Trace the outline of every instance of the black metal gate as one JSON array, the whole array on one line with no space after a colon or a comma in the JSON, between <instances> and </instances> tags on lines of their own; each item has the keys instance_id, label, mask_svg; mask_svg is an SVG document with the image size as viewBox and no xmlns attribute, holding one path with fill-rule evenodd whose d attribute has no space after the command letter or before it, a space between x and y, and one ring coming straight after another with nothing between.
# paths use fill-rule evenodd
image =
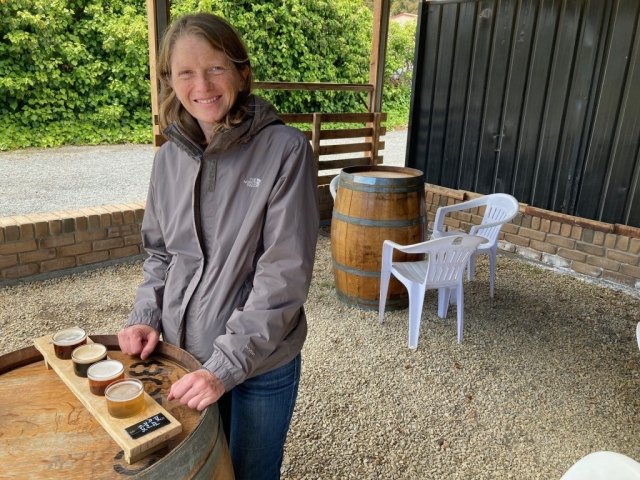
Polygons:
<instances>
[{"instance_id":1,"label":"black metal gate","mask_svg":"<svg viewBox=\"0 0 640 480\"><path fill-rule=\"evenodd\" d=\"M640 227L640 63L639 0L435 0L420 3L406 165L425 171L425 182L481 193L509 192L522 202L541 208L606 222Z\"/></svg>"}]
</instances>

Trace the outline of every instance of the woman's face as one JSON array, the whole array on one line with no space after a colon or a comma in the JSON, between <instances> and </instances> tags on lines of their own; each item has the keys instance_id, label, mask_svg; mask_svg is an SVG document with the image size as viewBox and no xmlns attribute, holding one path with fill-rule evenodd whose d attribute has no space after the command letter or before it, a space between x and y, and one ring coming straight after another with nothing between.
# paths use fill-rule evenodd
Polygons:
<instances>
[{"instance_id":1,"label":"woman's face","mask_svg":"<svg viewBox=\"0 0 640 480\"><path fill-rule=\"evenodd\" d=\"M222 120L234 104L239 93L245 85L246 73L242 76L223 52L213 49L208 42L201 38L193 35L189 35L178 39L175 43L171 58L171 80L173 88L180 102L185 108L199 123L205 135L207 141L211 140L213 126Z\"/></svg>"}]
</instances>

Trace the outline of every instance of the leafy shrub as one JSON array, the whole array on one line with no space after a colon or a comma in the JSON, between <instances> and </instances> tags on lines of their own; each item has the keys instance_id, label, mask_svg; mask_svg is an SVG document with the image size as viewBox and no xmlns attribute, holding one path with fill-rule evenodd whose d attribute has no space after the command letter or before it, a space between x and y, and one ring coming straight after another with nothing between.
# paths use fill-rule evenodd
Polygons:
<instances>
[{"instance_id":1,"label":"leafy shrub","mask_svg":"<svg viewBox=\"0 0 640 480\"><path fill-rule=\"evenodd\" d=\"M147 17L145 2L134 0L0 0L0 114L0 150L30 147L49 147L72 144L151 143L152 135L148 56ZM372 24L372 12L359 0L274 0L266 3L245 0L172 0L171 16L198 11L209 11L226 17L242 34L251 55L256 79L263 81L360 83L368 82ZM397 82L393 74L413 56L413 37L392 22L385 78L394 81L385 85L383 108L390 113L387 127L406 123L410 94L410 79ZM257 92L274 103L281 112L366 112L366 94L350 92L272 91Z\"/></svg>"}]
</instances>

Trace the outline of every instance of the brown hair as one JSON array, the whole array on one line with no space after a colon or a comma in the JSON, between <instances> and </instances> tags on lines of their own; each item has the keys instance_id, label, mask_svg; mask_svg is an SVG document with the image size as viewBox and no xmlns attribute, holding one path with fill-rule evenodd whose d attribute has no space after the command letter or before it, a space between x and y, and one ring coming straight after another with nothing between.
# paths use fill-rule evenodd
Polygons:
<instances>
[{"instance_id":1,"label":"brown hair","mask_svg":"<svg viewBox=\"0 0 640 480\"><path fill-rule=\"evenodd\" d=\"M208 42L213 49L223 52L241 75L246 70L246 79L243 89L239 92L235 103L226 115L214 129L215 131L232 128L240 123L246 115L252 86L252 71L246 47L238 32L224 19L215 15L207 13L199 13L179 17L164 34L161 44L157 67L157 71L160 82L159 105L159 116L160 126L162 130L175 121L180 128L198 143L206 143L205 137L197 121L182 105L178 99L171 84L171 57L176 41L185 36L194 35Z\"/></svg>"}]
</instances>

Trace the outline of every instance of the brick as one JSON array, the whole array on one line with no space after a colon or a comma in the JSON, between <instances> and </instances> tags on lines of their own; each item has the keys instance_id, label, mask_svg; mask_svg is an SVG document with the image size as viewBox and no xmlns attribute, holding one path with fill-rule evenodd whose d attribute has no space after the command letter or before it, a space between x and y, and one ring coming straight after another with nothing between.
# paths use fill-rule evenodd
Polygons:
<instances>
[{"instance_id":1,"label":"brick","mask_svg":"<svg viewBox=\"0 0 640 480\"><path fill-rule=\"evenodd\" d=\"M572 263L565 259L556 255L543 254L541 259L543 263L550 265L554 267L563 268L569 268Z\"/></svg>"},{"instance_id":2,"label":"brick","mask_svg":"<svg viewBox=\"0 0 640 480\"><path fill-rule=\"evenodd\" d=\"M531 228L535 230L539 230L541 225L541 219L538 217L533 216L531 222Z\"/></svg>"},{"instance_id":3,"label":"brick","mask_svg":"<svg viewBox=\"0 0 640 480\"><path fill-rule=\"evenodd\" d=\"M555 254L557 250L557 247L553 245L546 242L537 241L532 239L530 243L530 247L538 251L550 254Z\"/></svg>"},{"instance_id":4,"label":"brick","mask_svg":"<svg viewBox=\"0 0 640 480\"><path fill-rule=\"evenodd\" d=\"M40 239L39 242L40 248L46 248L57 247L61 246L68 245L75 243L75 239L74 235L60 235L62 236L49 237Z\"/></svg>"},{"instance_id":5,"label":"brick","mask_svg":"<svg viewBox=\"0 0 640 480\"><path fill-rule=\"evenodd\" d=\"M531 228L532 221L532 217L529 215L524 215L522 218L521 225L522 227Z\"/></svg>"},{"instance_id":6,"label":"brick","mask_svg":"<svg viewBox=\"0 0 640 480\"><path fill-rule=\"evenodd\" d=\"M90 209L82 209L83 214L87 217L87 229L91 230L100 228L101 225L100 220L100 215L94 211Z\"/></svg>"},{"instance_id":7,"label":"brick","mask_svg":"<svg viewBox=\"0 0 640 480\"><path fill-rule=\"evenodd\" d=\"M80 244L75 244L57 248L57 255L60 257L69 257L88 253L92 251L92 247L90 243L84 243Z\"/></svg>"},{"instance_id":8,"label":"brick","mask_svg":"<svg viewBox=\"0 0 640 480\"><path fill-rule=\"evenodd\" d=\"M603 270L602 274L602 278L617 284L626 285L632 287L634 287L637 281L633 278L618 272L611 272Z\"/></svg>"},{"instance_id":9,"label":"brick","mask_svg":"<svg viewBox=\"0 0 640 480\"><path fill-rule=\"evenodd\" d=\"M629 253L634 254L640 254L640 239L635 239L635 238L630 240L629 251Z\"/></svg>"},{"instance_id":10,"label":"brick","mask_svg":"<svg viewBox=\"0 0 640 480\"><path fill-rule=\"evenodd\" d=\"M513 244L503 241L498 241L498 249L508 252L512 253L516 251L516 246Z\"/></svg>"},{"instance_id":11,"label":"brick","mask_svg":"<svg viewBox=\"0 0 640 480\"><path fill-rule=\"evenodd\" d=\"M505 224L504 224L501 230L502 232L510 234L517 234L519 230L520 227L511 223L507 223Z\"/></svg>"},{"instance_id":12,"label":"brick","mask_svg":"<svg viewBox=\"0 0 640 480\"><path fill-rule=\"evenodd\" d=\"M433 192L429 191L427 191L426 194L426 201L428 204L433 203L433 196L434 196Z\"/></svg>"},{"instance_id":13,"label":"brick","mask_svg":"<svg viewBox=\"0 0 640 480\"><path fill-rule=\"evenodd\" d=\"M18 257L15 253L10 255L0 255L0 269L15 265L18 263Z\"/></svg>"},{"instance_id":14,"label":"brick","mask_svg":"<svg viewBox=\"0 0 640 480\"><path fill-rule=\"evenodd\" d=\"M107 229L101 229L97 230L90 230L82 232L75 232L75 242L78 243L89 242L101 240L107 238Z\"/></svg>"},{"instance_id":15,"label":"brick","mask_svg":"<svg viewBox=\"0 0 640 480\"><path fill-rule=\"evenodd\" d=\"M540 226L540 230L547 233L550 232L551 226L551 221L547 219L542 219L541 222Z\"/></svg>"},{"instance_id":16,"label":"brick","mask_svg":"<svg viewBox=\"0 0 640 480\"><path fill-rule=\"evenodd\" d=\"M562 224L560 230L560 235L561 235L565 237L570 237L571 235L571 225L566 224Z\"/></svg>"},{"instance_id":17,"label":"brick","mask_svg":"<svg viewBox=\"0 0 640 480\"><path fill-rule=\"evenodd\" d=\"M604 247L598 246L588 243L576 242L576 249L584 252L590 255L604 256L606 251Z\"/></svg>"},{"instance_id":18,"label":"brick","mask_svg":"<svg viewBox=\"0 0 640 480\"><path fill-rule=\"evenodd\" d=\"M6 225L4 226L5 236L5 241L8 242L18 241L20 238L20 230L18 226L16 225Z\"/></svg>"},{"instance_id":19,"label":"brick","mask_svg":"<svg viewBox=\"0 0 640 480\"><path fill-rule=\"evenodd\" d=\"M32 221L25 216L15 216L11 218L13 218L16 224L20 230L20 239L24 240L31 239L35 238L35 229Z\"/></svg>"},{"instance_id":20,"label":"brick","mask_svg":"<svg viewBox=\"0 0 640 480\"><path fill-rule=\"evenodd\" d=\"M0 226L0 242L4 242L5 240L5 231L3 226Z\"/></svg>"},{"instance_id":21,"label":"brick","mask_svg":"<svg viewBox=\"0 0 640 480\"><path fill-rule=\"evenodd\" d=\"M629 238L624 236L618 236L616 244L616 248L621 251L627 251L629 247Z\"/></svg>"},{"instance_id":22,"label":"brick","mask_svg":"<svg viewBox=\"0 0 640 480\"><path fill-rule=\"evenodd\" d=\"M32 252L23 253L19 254L20 263L35 263L44 261L52 259L56 257L56 248L48 248L46 249L42 249L36 250Z\"/></svg>"},{"instance_id":23,"label":"brick","mask_svg":"<svg viewBox=\"0 0 640 480\"><path fill-rule=\"evenodd\" d=\"M575 225L571 227L571 238L573 238L579 241L582 237L583 228L579 226Z\"/></svg>"},{"instance_id":24,"label":"brick","mask_svg":"<svg viewBox=\"0 0 640 480\"><path fill-rule=\"evenodd\" d=\"M59 213L62 225L62 233L66 234L69 233L73 233L76 229L76 221L74 217L72 217L65 212Z\"/></svg>"},{"instance_id":25,"label":"brick","mask_svg":"<svg viewBox=\"0 0 640 480\"><path fill-rule=\"evenodd\" d=\"M621 264L620 267L620 272L626 275L637 278L640 278L640 267L631 265Z\"/></svg>"},{"instance_id":26,"label":"brick","mask_svg":"<svg viewBox=\"0 0 640 480\"><path fill-rule=\"evenodd\" d=\"M581 240L585 242L586 243L593 243L594 236L595 234L594 230L588 229L583 229L582 236Z\"/></svg>"},{"instance_id":27,"label":"brick","mask_svg":"<svg viewBox=\"0 0 640 480\"><path fill-rule=\"evenodd\" d=\"M118 258L122 258L130 256L138 255L140 249L135 245L131 245L133 246L128 246L111 250L110 253L111 258L115 259Z\"/></svg>"},{"instance_id":28,"label":"brick","mask_svg":"<svg viewBox=\"0 0 640 480\"><path fill-rule=\"evenodd\" d=\"M466 212L460 211L462 212L457 212L458 214L457 218L462 221L470 223L472 219L472 215Z\"/></svg>"},{"instance_id":29,"label":"brick","mask_svg":"<svg viewBox=\"0 0 640 480\"><path fill-rule=\"evenodd\" d=\"M54 236L62 234L62 223L59 217L52 213L43 213L42 215L48 223L49 235Z\"/></svg>"},{"instance_id":30,"label":"brick","mask_svg":"<svg viewBox=\"0 0 640 480\"><path fill-rule=\"evenodd\" d=\"M131 224L135 222L135 214L133 210L129 209L126 209L122 212L124 224Z\"/></svg>"},{"instance_id":31,"label":"brick","mask_svg":"<svg viewBox=\"0 0 640 480\"><path fill-rule=\"evenodd\" d=\"M102 262L108 260L109 256L109 251L101 251L99 252L93 252L88 254L77 256L77 265L79 266L93 263Z\"/></svg>"},{"instance_id":32,"label":"brick","mask_svg":"<svg viewBox=\"0 0 640 480\"><path fill-rule=\"evenodd\" d=\"M521 227L518 233L520 236L532 239L539 241L544 241L546 236L546 234L537 230L529 229L530 228Z\"/></svg>"},{"instance_id":33,"label":"brick","mask_svg":"<svg viewBox=\"0 0 640 480\"><path fill-rule=\"evenodd\" d=\"M25 252L32 251L37 249L37 242L32 239L30 240L21 241L17 242L5 243L0 245L0 255L6 255Z\"/></svg>"},{"instance_id":34,"label":"brick","mask_svg":"<svg viewBox=\"0 0 640 480\"><path fill-rule=\"evenodd\" d=\"M135 233L134 229L135 225L129 224L131 225L123 225L110 227L107 231L108 233L107 237L110 238L119 237L123 237Z\"/></svg>"},{"instance_id":35,"label":"brick","mask_svg":"<svg viewBox=\"0 0 640 480\"><path fill-rule=\"evenodd\" d=\"M476 225L480 225L482 223L483 217L484 216L478 215L472 215L472 223Z\"/></svg>"},{"instance_id":36,"label":"brick","mask_svg":"<svg viewBox=\"0 0 640 480\"><path fill-rule=\"evenodd\" d=\"M514 225L521 226L522 222L523 215L522 213L518 213L511 221Z\"/></svg>"},{"instance_id":37,"label":"brick","mask_svg":"<svg viewBox=\"0 0 640 480\"><path fill-rule=\"evenodd\" d=\"M41 215L37 214L30 214L25 216L34 224L35 232L36 237L42 237L47 236L49 232L49 228L48 223L45 218Z\"/></svg>"},{"instance_id":38,"label":"brick","mask_svg":"<svg viewBox=\"0 0 640 480\"><path fill-rule=\"evenodd\" d=\"M599 278L602 274L602 269L598 267L592 266L581 262L573 261L571 265L571 269L576 272L585 275L596 278Z\"/></svg>"},{"instance_id":39,"label":"brick","mask_svg":"<svg viewBox=\"0 0 640 480\"><path fill-rule=\"evenodd\" d=\"M562 257L574 261L581 262L585 262L587 255L583 253L574 250L570 250L565 248L558 248L557 254Z\"/></svg>"},{"instance_id":40,"label":"brick","mask_svg":"<svg viewBox=\"0 0 640 480\"><path fill-rule=\"evenodd\" d=\"M511 243L521 246L528 247L530 243L530 239L521 237L516 235L505 234L505 240Z\"/></svg>"},{"instance_id":41,"label":"brick","mask_svg":"<svg viewBox=\"0 0 640 480\"><path fill-rule=\"evenodd\" d=\"M93 242L93 251L95 252L117 248L122 247L124 243L121 238L114 238L112 239L101 240Z\"/></svg>"},{"instance_id":42,"label":"brick","mask_svg":"<svg viewBox=\"0 0 640 480\"><path fill-rule=\"evenodd\" d=\"M614 234L609 233L605 235L604 245L608 248L614 248L616 243L617 238L618 237Z\"/></svg>"},{"instance_id":43,"label":"brick","mask_svg":"<svg viewBox=\"0 0 640 480\"><path fill-rule=\"evenodd\" d=\"M100 219L100 227L105 228L111 226L111 215L109 211L104 208L100 207L95 207L91 209L94 211L99 215Z\"/></svg>"},{"instance_id":44,"label":"brick","mask_svg":"<svg viewBox=\"0 0 640 480\"><path fill-rule=\"evenodd\" d=\"M126 245L139 245L142 243L142 239L141 234L137 234L123 237L124 243Z\"/></svg>"},{"instance_id":45,"label":"brick","mask_svg":"<svg viewBox=\"0 0 640 480\"><path fill-rule=\"evenodd\" d=\"M0 270L0 278L4 278L6 279L27 277L36 274L39 270L39 266L36 264L27 264L25 265L19 265Z\"/></svg>"},{"instance_id":46,"label":"brick","mask_svg":"<svg viewBox=\"0 0 640 480\"><path fill-rule=\"evenodd\" d=\"M83 210L72 210L67 212L70 216L74 218L75 222L75 230L87 230L88 226L88 219L86 215Z\"/></svg>"},{"instance_id":47,"label":"brick","mask_svg":"<svg viewBox=\"0 0 640 480\"><path fill-rule=\"evenodd\" d=\"M517 254L525 258L538 261L541 259L541 252L535 250L531 248L520 246L516 246L516 254Z\"/></svg>"},{"instance_id":48,"label":"brick","mask_svg":"<svg viewBox=\"0 0 640 480\"><path fill-rule=\"evenodd\" d=\"M561 247L569 249L575 249L575 240L570 239L560 236L548 234L546 237L546 242Z\"/></svg>"},{"instance_id":49,"label":"brick","mask_svg":"<svg viewBox=\"0 0 640 480\"><path fill-rule=\"evenodd\" d=\"M450 216L446 216L443 222L443 224L454 228L459 228L460 226L460 221L455 219Z\"/></svg>"},{"instance_id":50,"label":"brick","mask_svg":"<svg viewBox=\"0 0 640 480\"><path fill-rule=\"evenodd\" d=\"M620 252L616 250L608 250L606 255L609 259L632 265L636 265L638 262L638 256L623 252Z\"/></svg>"},{"instance_id":51,"label":"brick","mask_svg":"<svg viewBox=\"0 0 640 480\"><path fill-rule=\"evenodd\" d=\"M605 237L605 233L603 232L596 231L594 234L594 239L593 237L592 243L596 244L597 245L603 245L604 243Z\"/></svg>"},{"instance_id":52,"label":"brick","mask_svg":"<svg viewBox=\"0 0 640 480\"><path fill-rule=\"evenodd\" d=\"M549 232L553 234L558 235L560 234L562 224L560 222L556 221L551 221L550 229Z\"/></svg>"},{"instance_id":53,"label":"brick","mask_svg":"<svg viewBox=\"0 0 640 480\"><path fill-rule=\"evenodd\" d=\"M42 272L56 271L74 267L76 266L76 261L74 257L64 257L42 262L41 267Z\"/></svg>"},{"instance_id":54,"label":"brick","mask_svg":"<svg viewBox=\"0 0 640 480\"><path fill-rule=\"evenodd\" d=\"M616 271L620 268L620 263L597 256L589 255L587 257L587 264L591 265L612 271Z\"/></svg>"}]
</instances>

